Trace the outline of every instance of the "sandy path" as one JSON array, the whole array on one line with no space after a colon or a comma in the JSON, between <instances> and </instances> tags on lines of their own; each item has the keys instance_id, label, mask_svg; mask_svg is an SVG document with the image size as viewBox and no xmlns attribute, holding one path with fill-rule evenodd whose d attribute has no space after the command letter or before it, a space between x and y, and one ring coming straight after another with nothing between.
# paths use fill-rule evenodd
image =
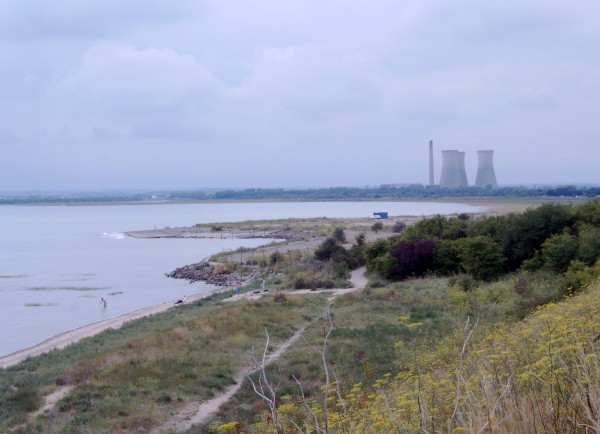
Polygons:
<instances>
[{"instance_id":1,"label":"sandy path","mask_svg":"<svg viewBox=\"0 0 600 434\"><path fill-rule=\"evenodd\" d=\"M119 328L126 322L165 311L166 310L174 307L173 302L167 302L161 304L147 307L116 317L103 320L80 327L60 334L46 340L32 347L18 351L0 358L0 368L6 368L22 361L29 357L33 357L50 351L56 349L61 349L84 338L90 337L110 328L115 329ZM232 288L219 288L219 289L204 293L188 296L188 302L190 302L207 297L217 293L229 290Z\"/></svg>"},{"instance_id":2,"label":"sandy path","mask_svg":"<svg viewBox=\"0 0 600 434\"><path fill-rule=\"evenodd\" d=\"M205 422L210 416L218 411L219 407L228 401L242 386L247 376L257 371L257 367L248 367L240 372L235 378L233 384L207 401L199 403L195 402L190 403L180 410L165 424L151 431L151 433L158 434L167 430L173 430L179 432L188 430L194 425ZM278 359L292 344L298 340L304 331L307 325L304 325L287 340L280 345L271 353L265 359L265 367Z\"/></svg>"},{"instance_id":3,"label":"sandy path","mask_svg":"<svg viewBox=\"0 0 600 434\"><path fill-rule=\"evenodd\" d=\"M334 296L341 295L352 292L358 289L362 289L366 287L368 280L365 275L366 268L364 267L351 271L350 281L353 286L349 288L325 289L316 290L304 289L284 292L282 293L292 295L297 294L301 295L306 294L330 293ZM251 292L245 292L247 293L237 294L222 301L227 302L234 302L243 299L252 300L256 300L263 296L269 294L263 292L255 294Z\"/></svg>"},{"instance_id":4,"label":"sandy path","mask_svg":"<svg viewBox=\"0 0 600 434\"><path fill-rule=\"evenodd\" d=\"M235 383L226 388L223 392L219 393L207 401L201 403L195 402L189 403L181 409L167 422L163 425L153 430L152 433L157 434L167 430L174 430L178 432L188 430L194 425L206 422L212 415L218 411L219 407L228 401L241 388L246 377L252 373L257 371L257 367L250 367L241 371L235 378ZM351 277L350 279L353 287L319 291L301 290L290 292L296 294L309 294L317 292L325 292L333 294L328 299L330 302L335 296L365 288L368 280L365 274L366 268L362 267L351 272ZM282 354L294 343L298 340L308 325L308 323L302 327L291 337L266 357L265 365L269 365L279 359ZM259 297L265 293L254 295L248 293L250 297L244 297L246 294L234 297L255 299ZM226 300L230 302L233 297Z\"/></svg>"}]
</instances>

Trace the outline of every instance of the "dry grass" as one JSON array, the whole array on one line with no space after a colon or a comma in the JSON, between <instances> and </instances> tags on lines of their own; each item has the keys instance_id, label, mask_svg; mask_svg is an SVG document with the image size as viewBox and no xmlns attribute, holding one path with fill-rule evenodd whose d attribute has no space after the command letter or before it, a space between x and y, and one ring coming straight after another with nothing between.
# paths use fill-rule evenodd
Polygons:
<instances>
[{"instance_id":1,"label":"dry grass","mask_svg":"<svg viewBox=\"0 0 600 434\"><path fill-rule=\"evenodd\" d=\"M50 380L62 385L70 384L75 386L74 390L59 402L56 408L26 427L24 432L63 433L132 432L142 429L147 430L159 424L173 411L191 401L202 401L232 383L236 372L250 362L244 352L261 347L265 327L269 328L274 344L289 337L308 319L317 313L324 297L313 298L311 303L299 297L289 297L279 303L268 297L258 302L220 303L206 304L200 307L189 305L174 309L160 321L150 318L143 321L144 327L135 327L135 333L126 326L123 330L109 332L115 341L103 347L103 335L94 338L96 345L80 345L86 355L70 361L61 359L62 369ZM15 423L23 418L15 416L3 421L1 428ZM30 402L35 403L42 389L33 392ZM28 373L29 380L36 379L36 369ZM13 369L16 374L22 369L18 366Z\"/></svg>"},{"instance_id":2,"label":"dry grass","mask_svg":"<svg viewBox=\"0 0 600 434\"><path fill-rule=\"evenodd\" d=\"M548 433L600 432L600 360L598 356L600 335L600 282L584 294L572 297L560 303L551 303L537 310L525 320L517 322L503 322L498 325L484 324L472 317L464 324L438 340L428 341L427 320L412 323L408 315L401 315L398 319L416 338L411 340L398 340L396 360L401 361L396 372L358 382L343 394L343 401L332 393L327 418L330 432L460 432L481 433L550 432ZM286 420L293 420L303 426L314 426L313 417L307 413L305 404L291 400L281 407ZM325 423L322 400L310 398L307 402L323 427ZM269 432L269 425L261 422L252 426L248 432ZM385 291L379 291L377 297L385 297Z\"/></svg>"}]
</instances>

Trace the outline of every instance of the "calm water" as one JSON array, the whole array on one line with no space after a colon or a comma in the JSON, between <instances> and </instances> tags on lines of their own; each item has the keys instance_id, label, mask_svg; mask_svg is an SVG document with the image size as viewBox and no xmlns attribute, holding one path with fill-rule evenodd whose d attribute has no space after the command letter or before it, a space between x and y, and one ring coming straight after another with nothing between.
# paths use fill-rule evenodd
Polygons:
<instances>
[{"instance_id":1,"label":"calm water","mask_svg":"<svg viewBox=\"0 0 600 434\"><path fill-rule=\"evenodd\" d=\"M147 306L179 298L183 295L208 291L214 287L203 283L189 283L167 278L163 274L179 266L199 261L214 253L244 246L253 247L269 241L264 240L138 239L123 236L124 231L192 225L202 223L297 217L365 217L376 211L387 211L392 215L423 215L481 211L482 207L473 207L462 204L394 202L318 202L314 203L245 203L166 205L62 206L0 207L0 356L31 346L59 333L106 318L119 315ZM99 303L101 296L107 300L108 306L104 310Z\"/></svg>"}]
</instances>

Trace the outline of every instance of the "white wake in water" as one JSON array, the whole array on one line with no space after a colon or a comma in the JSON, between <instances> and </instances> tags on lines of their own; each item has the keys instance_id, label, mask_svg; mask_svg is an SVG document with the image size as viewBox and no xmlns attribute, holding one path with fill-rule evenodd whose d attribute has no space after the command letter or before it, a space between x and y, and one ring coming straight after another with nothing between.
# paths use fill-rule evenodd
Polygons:
<instances>
[{"instance_id":1,"label":"white wake in water","mask_svg":"<svg viewBox=\"0 0 600 434\"><path fill-rule=\"evenodd\" d=\"M107 232L103 232L102 236L108 238L119 239L123 239L125 238L125 234L124 233L116 232L109 233Z\"/></svg>"}]
</instances>

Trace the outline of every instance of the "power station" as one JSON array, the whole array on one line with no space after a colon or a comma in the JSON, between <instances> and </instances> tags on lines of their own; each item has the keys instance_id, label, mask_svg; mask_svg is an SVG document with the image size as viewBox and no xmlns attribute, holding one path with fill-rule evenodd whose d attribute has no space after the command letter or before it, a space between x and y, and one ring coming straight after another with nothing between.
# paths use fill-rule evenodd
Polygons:
<instances>
[{"instance_id":1,"label":"power station","mask_svg":"<svg viewBox=\"0 0 600 434\"><path fill-rule=\"evenodd\" d=\"M440 186L448 188L453 188L468 187L468 184L465 167L465 153L454 150L442 150L442 169L440 179Z\"/></svg>"},{"instance_id":2,"label":"power station","mask_svg":"<svg viewBox=\"0 0 600 434\"><path fill-rule=\"evenodd\" d=\"M465 167L465 153L457 150L442 150L442 167L439 185L446 188L456 188L469 187ZM497 188L497 183L493 163L493 150L477 150L478 158L478 168L474 186L482 188ZM429 140L429 185L434 185L434 176L433 141Z\"/></svg>"},{"instance_id":3,"label":"power station","mask_svg":"<svg viewBox=\"0 0 600 434\"><path fill-rule=\"evenodd\" d=\"M491 186L491 188L497 188L497 183L494 169L493 164L493 150L477 150L478 158L478 168L475 183L476 187L486 188L487 186Z\"/></svg>"}]
</instances>

